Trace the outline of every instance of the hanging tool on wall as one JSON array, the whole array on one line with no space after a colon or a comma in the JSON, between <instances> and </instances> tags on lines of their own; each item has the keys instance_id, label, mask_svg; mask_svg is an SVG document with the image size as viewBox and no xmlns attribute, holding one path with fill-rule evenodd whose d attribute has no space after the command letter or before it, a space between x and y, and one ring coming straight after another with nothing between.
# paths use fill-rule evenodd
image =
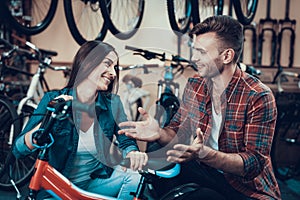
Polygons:
<instances>
[{"instance_id":1,"label":"hanging tool on wall","mask_svg":"<svg viewBox=\"0 0 300 200\"><path fill-rule=\"evenodd\" d=\"M263 42L264 44L266 34L269 33L271 34L271 54L270 66L274 66L275 62L275 58L277 45L277 35L278 22L276 19L272 19L270 16L271 4L271 0L267 0L266 18L264 19L260 19L258 29L258 35L259 33L258 42L258 52L257 57L258 61L258 65L261 65L262 63L263 51Z\"/></svg>"},{"instance_id":2,"label":"hanging tool on wall","mask_svg":"<svg viewBox=\"0 0 300 200\"><path fill-rule=\"evenodd\" d=\"M296 19L291 20L289 17L290 0L286 0L286 4L285 17L284 19L280 19L279 22L278 44L277 55L277 64L278 66L282 66L281 63L281 54L283 38L284 32L290 32L290 41L289 58L288 67L292 68L291 67L293 66L294 56L295 37L295 35Z\"/></svg>"}]
</instances>

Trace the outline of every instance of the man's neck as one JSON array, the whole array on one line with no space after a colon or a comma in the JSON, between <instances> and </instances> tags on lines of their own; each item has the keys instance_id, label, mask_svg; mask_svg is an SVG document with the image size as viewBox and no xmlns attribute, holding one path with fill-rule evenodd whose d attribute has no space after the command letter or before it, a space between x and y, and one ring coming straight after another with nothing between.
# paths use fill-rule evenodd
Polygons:
<instances>
[{"instance_id":1,"label":"man's neck","mask_svg":"<svg viewBox=\"0 0 300 200\"><path fill-rule=\"evenodd\" d=\"M219 75L212 78L211 77L212 85L211 89L212 101L216 112L218 115L221 111L221 97L223 93L229 84L232 78L236 68L235 66L226 66L224 71L220 74Z\"/></svg>"},{"instance_id":2,"label":"man's neck","mask_svg":"<svg viewBox=\"0 0 300 200\"><path fill-rule=\"evenodd\" d=\"M234 73L236 69L236 65L228 65L227 67L226 65L223 71L223 72L216 76L211 78L212 84L212 92L213 96L218 96L220 97L229 84L229 83L232 79Z\"/></svg>"}]
</instances>

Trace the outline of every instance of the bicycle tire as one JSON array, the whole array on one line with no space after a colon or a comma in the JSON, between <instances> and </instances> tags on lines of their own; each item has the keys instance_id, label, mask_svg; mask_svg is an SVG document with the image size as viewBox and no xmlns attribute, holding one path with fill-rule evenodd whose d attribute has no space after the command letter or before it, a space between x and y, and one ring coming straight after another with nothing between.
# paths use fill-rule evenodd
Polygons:
<instances>
[{"instance_id":1,"label":"bicycle tire","mask_svg":"<svg viewBox=\"0 0 300 200\"><path fill-rule=\"evenodd\" d=\"M57 8L58 0L42 0L44 1L36 0L18 1L22 3L22 4L19 10L23 10L18 13L16 12L18 7L13 8L15 9L10 10L10 1L6 0L1 2L2 6L1 4L2 11L7 20L12 27L17 31L23 34L28 35L34 35L40 33L46 29L49 25L53 19ZM28 13L22 13L29 9L31 11Z\"/></svg>"},{"instance_id":2,"label":"bicycle tire","mask_svg":"<svg viewBox=\"0 0 300 200\"><path fill-rule=\"evenodd\" d=\"M108 28L113 35L121 40L125 40L131 38L137 31L141 24L143 17L145 6L145 0L124 1L110 0L101 0L100 3L101 12L105 22ZM130 13L128 12L134 10Z\"/></svg>"},{"instance_id":3,"label":"bicycle tire","mask_svg":"<svg viewBox=\"0 0 300 200\"><path fill-rule=\"evenodd\" d=\"M192 14L192 20L194 25L201 22L202 21L209 16L218 15L222 15L223 13L224 0L220 0L214 1L216 0L211 1L203 0L193 0L192 3L192 9L193 7Z\"/></svg>"},{"instance_id":4,"label":"bicycle tire","mask_svg":"<svg viewBox=\"0 0 300 200\"><path fill-rule=\"evenodd\" d=\"M290 144L284 140L283 136L280 134L276 134L278 135L275 135L273 144L272 149L271 158L272 156L272 164L275 176L281 181L285 181L292 178L297 175L299 175L299 169L300 159L299 154L295 153L299 152L300 146L297 147L292 144ZM294 161L290 161L293 159L290 159L293 154L294 158ZM279 147L284 147L282 146L286 147L284 149ZM297 148L299 150L294 150Z\"/></svg>"},{"instance_id":5,"label":"bicycle tire","mask_svg":"<svg viewBox=\"0 0 300 200\"><path fill-rule=\"evenodd\" d=\"M4 164L1 168L0 173L0 189L9 191L14 189L14 187L11 182L11 178L13 179L17 187L21 187L28 183L33 174L35 163L38 153L36 152L27 156L22 158L16 159L12 152L12 148L10 146L9 152L8 150L7 155ZM22 112L20 116L19 115L20 122L24 122L23 118L29 118L33 112L35 108L25 105L22 110ZM18 134L21 132L20 130Z\"/></svg>"},{"instance_id":6,"label":"bicycle tire","mask_svg":"<svg viewBox=\"0 0 300 200\"><path fill-rule=\"evenodd\" d=\"M69 30L70 30L71 34L76 42L81 45L87 41L95 39L98 40L103 41L107 33L108 29L104 22L99 6L99 1L93 1L71 0L64 0L64 9L65 15Z\"/></svg>"},{"instance_id":7,"label":"bicycle tire","mask_svg":"<svg viewBox=\"0 0 300 200\"><path fill-rule=\"evenodd\" d=\"M233 0L233 4L236 16L239 22L243 24L244 25L250 25L253 20L255 16L257 8L258 2L258 0Z\"/></svg>"},{"instance_id":8,"label":"bicycle tire","mask_svg":"<svg viewBox=\"0 0 300 200\"><path fill-rule=\"evenodd\" d=\"M275 175L279 180L284 181L292 178L297 175L299 175L300 169L298 168L300 164L300 157L299 153L300 147L300 141L299 132L298 128L300 123L299 115L300 104L294 103L292 104L296 105L296 108L291 109L289 104L283 106L278 104L278 116L281 117L277 120L279 125L276 124L276 130L274 136L271 152L272 164Z\"/></svg>"},{"instance_id":9,"label":"bicycle tire","mask_svg":"<svg viewBox=\"0 0 300 200\"><path fill-rule=\"evenodd\" d=\"M186 1L178 0L167 0L167 5L168 17L170 25L173 31L177 34L185 34L189 29L192 17L192 4L191 0L184 0ZM185 5L181 5L184 3L185 3Z\"/></svg>"},{"instance_id":10,"label":"bicycle tire","mask_svg":"<svg viewBox=\"0 0 300 200\"><path fill-rule=\"evenodd\" d=\"M18 135L21 129L20 121L17 120L18 118L17 112L12 102L6 97L2 95L0 95L0 146L0 176L1 178L5 165L5 161L8 155L12 145L14 139L15 139L16 135ZM10 132L13 131L13 138L9 138L11 137Z\"/></svg>"}]
</instances>

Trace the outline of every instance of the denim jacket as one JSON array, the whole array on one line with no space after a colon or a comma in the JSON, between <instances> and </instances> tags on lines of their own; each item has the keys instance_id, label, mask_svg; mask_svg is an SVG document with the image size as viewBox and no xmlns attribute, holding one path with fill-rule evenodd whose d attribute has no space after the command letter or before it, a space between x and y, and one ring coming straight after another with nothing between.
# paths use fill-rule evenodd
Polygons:
<instances>
[{"instance_id":1,"label":"denim jacket","mask_svg":"<svg viewBox=\"0 0 300 200\"><path fill-rule=\"evenodd\" d=\"M129 138L124 135L119 135L118 132L119 128L117 124L128 119L125 113L119 96L111 94L106 94L99 92L96 104L96 108L98 104L97 113L96 111L98 121L95 120L94 136L98 157L101 162L102 167L100 170L96 170L93 174L94 177L106 178L110 176L113 170L110 166L110 148L113 137L114 134L118 142L118 146L122 152L123 158L131 151L137 151L138 147L135 140ZM49 163L60 172L66 176L71 171L73 163L77 150L79 138L78 132L76 127L80 125L80 117L77 117L79 113L73 112L73 125L68 119L56 122L54 124L51 130L51 133L54 139L54 143L49 149ZM37 108L24 129L15 141L13 149L13 154L18 158L25 156L36 150L36 149L31 150L26 146L24 138L25 133L31 130L40 123L43 118L43 116L47 111L46 107L50 101L61 94L72 95L72 90L66 88L62 90L47 92L41 100Z\"/></svg>"}]
</instances>

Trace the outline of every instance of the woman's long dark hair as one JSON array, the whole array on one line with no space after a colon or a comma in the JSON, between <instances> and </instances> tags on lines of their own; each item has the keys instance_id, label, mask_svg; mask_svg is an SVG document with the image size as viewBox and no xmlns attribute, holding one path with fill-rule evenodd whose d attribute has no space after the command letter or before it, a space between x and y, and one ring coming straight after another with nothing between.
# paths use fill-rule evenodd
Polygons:
<instances>
[{"instance_id":1,"label":"woman's long dark hair","mask_svg":"<svg viewBox=\"0 0 300 200\"><path fill-rule=\"evenodd\" d=\"M104 59L111 51L115 52L117 56L118 55L115 50L114 47L107 43L101 41L95 40L91 40L93 41L88 41L81 46L74 58L72 66L72 69L69 80L67 84L66 88L73 88L78 86L81 82L87 78L90 74ZM111 93L115 88L115 93L117 93L119 78L119 61L117 61L117 65L115 66L116 74L116 79L112 82L110 84L107 91L105 92Z\"/></svg>"}]
</instances>

